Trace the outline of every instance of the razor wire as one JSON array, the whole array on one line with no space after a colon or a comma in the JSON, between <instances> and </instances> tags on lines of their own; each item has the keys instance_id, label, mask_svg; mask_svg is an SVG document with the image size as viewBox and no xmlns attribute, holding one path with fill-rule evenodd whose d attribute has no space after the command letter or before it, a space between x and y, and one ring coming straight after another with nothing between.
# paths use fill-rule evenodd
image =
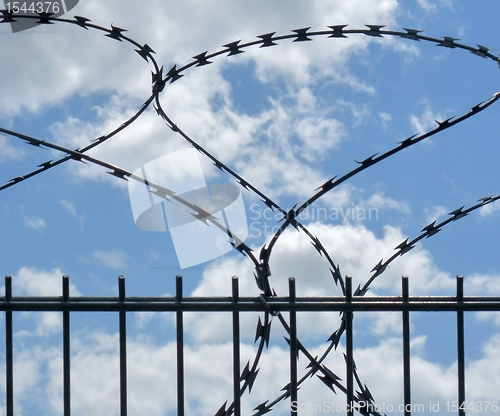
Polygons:
<instances>
[{"instance_id":1,"label":"razor wire","mask_svg":"<svg viewBox=\"0 0 500 416\"><path fill-rule=\"evenodd\" d=\"M252 191L262 198L262 202L270 208L279 210L284 215L282 224L267 246L262 247L260 254L261 262L256 270L257 285L269 296L277 295L268 282L270 274L269 261L272 249L285 229L290 225L302 228L296 219L301 212L322 196L356 174L412 145L432 136L469 118L488 107L500 98L500 94L496 93L493 97L472 107L469 112L456 119L452 117L442 121L437 121L438 127L421 135L414 135L401 142L399 146L388 151L379 156L375 154L358 163L361 165L338 179L334 177L321 186L319 191L296 210L293 209L286 213L254 187L218 161L213 156L178 127L167 115L161 106L159 98L156 99L156 107L158 112L174 132L178 133L200 152L211 159L215 166L233 176L246 189ZM163 87L169 80L171 84L184 76L182 72L192 67L204 66L211 63L209 59L224 54L231 56L243 53L242 49L257 45L268 47L277 45L280 40L291 39L295 42L310 41L312 36L327 35L338 38L345 37L349 33L361 33L368 36L381 37L385 35L397 36L408 39L434 42L439 46L450 48L459 48L467 50L478 56L491 59L498 62L498 58L489 53L489 49L481 45L476 48L455 42L460 39L448 37L440 39L420 35L421 31L404 28L405 32L383 31L384 26L367 25L368 30L345 30L346 25L328 26L334 31L308 32L310 28L293 30L294 34L281 36L274 36L276 32L256 36L262 40L240 44L241 40L225 44L226 49L209 54L208 51L192 57L196 60L178 69L176 65L173 66L163 81ZM450 213L451 218L437 225L433 224L423 229L424 233L408 243L408 239L395 248L400 250L386 261L381 260L370 272L375 272L362 288L358 287L354 293L355 297L364 295L375 278L382 274L393 260L411 250L415 243L438 232L442 227L489 203L496 201L499 197L491 196L482 199L480 203L463 211L463 207ZM334 346L336 348L345 329L345 319L343 315L342 324L328 340L332 342L320 359L316 361L299 342L299 348L309 360L311 369L299 380L298 385L322 368L323 372L322 381L334 391L333 384L346 393L339 382L340 378L333 373L326 367L320 365ZM345 291L339 265L335 266L329 254L318 238L306 233L311 240L313 245L320 255L324 254L332 268L330 270L336 284L340 282L344 295ZM274 405L290 396L289 389L284 388L285 392L270 403L266 401L255 408L258 412L254 416L261 415L270 411ZM363 385L355 370L355 378L360 390L355 400L371 402L373 397L367 387ZM282 315L278 314L279 320L289 333L289 329ZM222 406L217 416L226 414Z\"/></svg>"},{"instance_id":2,"label":"razor wire","mask_svg":"<svg viewBox=\"0 0 500 416\"><path fill-rule=\"evenodd\" d=\"M396 247L397 252L384 263L382 259L374 268L375 273L367 282L362 289L358 287L353 296L363 296L374 279L383 273L392 261L411 250L418 241L436 234L446 225L466 216L473 211L498 200L500 196L492 195L481 199L479 203L464 210L462 207L449 213L450 218L438 224L432 223L425 227L422 234L409 242L408 238ZM334 385L345 394L346 388L339 382L340 378L325 366L321 366L322 361L326 358L333 348L337 348L345 328L345 320L343 315L341 326L327 339L332 342L319 359L315 359L299 341L298 347L310 362L308 367L312 368L298 381L298 385L302 384L305 380L320 370L324 374L319 378L335 392ZM49 142L40 140L5 129L0 127L0 132L23 140L31 145L39 147L43 146L52 149L68 153L70 158L81 162L86 161L111 170L109 173L116 177L123 179L129 178L144 183L143 178L116 166L77 151L71 150ZM248 362L242 374L243 383L241 394L248 388L250 392L258 372L257 366L265 343L267 347L269 343L270 327L269 314L277 316L286 331L291 331L281 313L275 314L270 310L265 316L265 325L259 320L256 332L256 341L261 338L257 355L253 362L251 370ZM148 186L153 189L152 193L164 199L172 198L188 207L197 213L196 218L201 221L209 221L224 232L228 232L227 225L221 224L209 213L179 196L174 192L148 180ZM354 368L356 380L361 391L355 401L367 403L372 396L367 387L360 382L355 366ZM270 403L262 404L257 415L270 410L272 406L287 398L290 394L289 389L285 389L284 393ZM257 262L250 249L235 236L231 236L235 246L247 251L255 263ZM231 412L231 406L223 412ZM267 304L265 298L261 295L262 301ZM273 297L277 293L273 291Z\"/></svg>"},{"instance_id":3,"label":"razor wire","mask_svg":"<svg viewBox=\"0 0 500 416\"><path fill-rule=\"evenodd\" d=\"M174 199L195 212L194 217L200 221L209 222L228 234L232 246L252 260L255 266L255 277L258 288L262 291L260 298L266 308L263 324L259 316L256 332L255 342L260 339L259 345L251 366L249 361L243 371L241 377L240 397L248 389L250 393L259 371L258 366L265 346L269 345L272 317L276 316L288 334L291 330L281 313L274 313L265 299L277 295L268 282L271 275L269 263L273 248L282 234L290 225L305 233L318 253L327 260L335 284L340 285L342 292L346 296L345 284L340 271L340 265L336 264L318 238L312 234L297 219L300 213L324 195L355 175L391 156L415 144L457 124L481 112L500 98L500 93L494 94L491 98L472 107L469 112L457 118L452 117L442 121L437 121L437 127L420 135L413 135L400 142L398 146L379 155L375 154L359 162L359 166L339 178L335 176L317 188L317 192L296 209L285 210L259 190L201 146L173 122L161 105L160 96L166 86L180 79L188 69L208 65L211 59L224 55L228 57L243 53L245 49L256 46L269 47L278 45L280 41L291 40L295 42L313 41L313 37L345 38L352 34L360 34L372 37L392 36L417 41L423 40L446 48L466 50L478 56L499 62L499 58L489 52L490 48L479 45L473 47L456 42L460 39L449 37L435 38L422 35L420 30L403 28L404 32L382 30L386 26L366 25L367 29L346 29L347 25L328 26L330 30L311 32L310 27L292 30L292 34L277 36L275 32L257 36L259 40L243 43L239 40L223 45L223 49L210 53L206 51L194 56L192 61L178 69L174 64L164 78L163 71L153 56L154 50L147 44L142 45L124 34L125 29L111 25L111 29L91 23L87 17L75 16L73 20L53 17L48 13L39 13L35 16L17 14L12 11L0 10L2 17L1 23L9 23L20 19L38 19L38 24L49 24L59 22L76 25L87 30L92 29L104 32L106 37L122 42L128 42L145 61L152 64L152 94L134 115L110 132L97 138L86 146L73 150L2 128L0 132L22 140L33 146L50 148L65 153L65 157L40 164L37 169L24 175L15 177L0 187L0 191L46 171L69 160L84 161L109 169L112 175L125 180L131 179L149 184L150 192L165 200ZM184 199L172 191L110 163L89 156L84 153L103 143L132 124L154 102L154 109L171 130L178 134L212 162L221 172L229 174L245 189L256 194L267 207L283 214L282 224L268 244L263 246L257 259L250 247L229 231L227 224L222 224L210 213ZM385 261L381 260L371 271L372 275L363 286L359 285L353 296L363 296L367 292L371 283L385 271L391 262L410 251L421 240L435 235L444 227L478 209L498 200L500 196L491 195L480 199L478 203L466 209L462 207L449 213L450 218L437 224L433 222L422 229L422 233L412 240L408 238L395 248L396 252ZM319 378L335 393L334 386L347 395L347 389L340 383L341 379L322 363L333 348L337 349L345 327L345 315L343 312L341 325L328 339L331 343L320 357L314 358L299 340L298 347L309 361L308 370L298 382L298 387L308 378L320 372ZM290 385L283 387L284 393L271 401L267 400L256 407L254 416L270 412L274 405L290 396ZM353 371L359 390L354 398L355 402L375 403L367 386L362 383L354 364ZM215 416L232 415L234 402L227 407L225 402L217 412ZM357 409L362 414L380 414Z\"/></svg>"}]
</instances>

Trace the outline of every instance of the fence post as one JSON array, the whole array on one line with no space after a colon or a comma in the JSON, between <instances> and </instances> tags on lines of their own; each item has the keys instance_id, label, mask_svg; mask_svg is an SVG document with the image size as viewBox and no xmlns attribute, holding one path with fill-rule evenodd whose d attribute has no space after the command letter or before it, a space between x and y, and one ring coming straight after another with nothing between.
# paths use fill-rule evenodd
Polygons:
<instances>
[{"instance_id":1,"label":"fence post","mask_svg":"<svg viewBox=\"0 0 500 416\"><path fill-rule=\"evenodd\" d=\"M13 407L13 335L12 312L11 310L6 310L5 314L6 328L6 416L14 416ZM8 303L12 300L12 277L9 275L5 277L5 302Z\"/></svg>"},{"instance_id":2,"label":"fence post","mask_svg":"<svg viewBox=\"0 0 500 416\"><path fill-rule=\"evenodd\" d=\"M291 415L294 416L298 414L297 407L298 396L297 387L297 363L298 353L297 330L297 326L296 311L291 308L289 314L290 320L290 389L291 411ZM294 277L289 277L289 288L290 306L292 306L296 301L296 287Z\"/></svg>"},{"instance_id":3,"label":"fence post","mask_svg":"<svg viewBox=\"0 0 500 416\"><path fill-rule=\"evenodd\" d=\"M70 416L71 409L70 406L71 384L70 379L70 312L68 307L69 297L69 276L65 275L62 278L62 299L64 308L63 313L63 406L64 416Z\"/></svg>"},{"instance_id":4,"label":"fence post","mask_svg":"<svg viewBox=\"0 0 500 416\"><path fill-rule=\"evenodd\" d=\"M404 389L404 407L405 405L404 416L411 416L411 391L410 368L410 329L409 310L404 306L408 306L409 300L409 281L408 276L402 276L402 293L403 313L402 311L403 319L403 367Z\"/></svg>"},{"instance_id":5,"label":"fence post","mask_svg":"<svg viewBox=\"0 0 500 416\"><path fill-rule=\"evenodd\" d=\"M119 276L118 280L119 286L119 301L121 305L119 313L119 344L120 366L120 402L121 416L127 416L127 373L126 350L126 311L124 305L126 293L125 292L125 276Z\"/></svg>"},{"instance_id":6,"label":"fence post","mask_svg":"<svg viewBox=\"0 0 500 416\"><path fill-rule=\"evenodd\" d=\"M183 290L182 275L176 275L176 301L179 305L179 308L176 313L176 332L177 360L177 400L178 416L184 416L184 360L183 347L184 349L183 340L183 314L182 310Z\"/></svg>"},{"instance_id":7,"label":"fence post","mask_svg":"<svg viewBox=\"0 0 500 416\"><path fill-rule=\"evenodd\" d=\"M459 416L465 416L465 358L464 335L464 311L458 308L463 305L463 276L459 275L457 277L457 346L458 376L458 394L459 410L458 412Z\"/></svg>"},{"instance_id":8,"label":"fence post","mask_svg":"<svg viewBox=\"0 0 500 416\"><path fill-rule=\"evenodd\" d=\"M238 304L239 293L238 282L238 278L233 275L232 282L232 295L233 311L232 315L233 327L233 385L234 407L234 416L241 416L240 387L240 330Z\"/></svg>"},{"instance_id":9,"label":"fence post","mask_svg":"<svg viewBox=\"0 0 500 416\"><path fill-rule=\"evenodd\" d=\"M347 404L347 416L353 416L354 390L353 385L354 381L353 376L354 371L353 364L353 312L351 308L352 304L352 276L346 276L346 304L347 308L345 312L346 332L346 388L347 392L346 396Z\"/></svg>"}]
</instances>

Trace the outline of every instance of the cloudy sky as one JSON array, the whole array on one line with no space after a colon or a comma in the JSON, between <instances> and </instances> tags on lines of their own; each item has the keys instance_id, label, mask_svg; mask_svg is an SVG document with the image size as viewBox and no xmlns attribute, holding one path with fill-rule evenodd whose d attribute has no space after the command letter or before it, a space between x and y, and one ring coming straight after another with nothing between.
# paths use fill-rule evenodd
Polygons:
<instances>
[{"instance_id":1,"label":"cloudy sky","mask_svg":"<svg viewBox=\"0 0 500 416\"><path fill-rule=\"evenodd\" d=\"M240 54L216 56L210 65L189 68L160 94L160 103L170 119L190 137L287 211L309 199L328 179L348 173L373 154L383 154L413 135L421 136L448 118L466 115L474 105L491 100L498 91L499 63L464 50L393 36L380 37L354 33L346 38L315 37L307 42L281 41L269 48L250 47ZM72 160L0 191L0 274L13 276L14 295L60 295L62 274L71 276L71 295L116 296L118 275L125 275L129 296L154 296L175 294L175 275L184 275L185 295L230 295L232 275L239 277L241 295L258 296L252 261L235 250L213 260L181 269L171 232L142 231L135 225L127 182L107 173L109 169ZM499 193L499 143L496 137L499 103L494 103L479 114L426 139L357 174L316 201L299 219L318 238L344 275L352 275L355 285L366 283L379 260L391 258L400 242L417 237L428 223L445 221L456 208L474 206L480 198ZM471 47L486 46L495 57L500 47L497 19L500 7L496 1L421 0L281 1L105 1L83 0L65 17L84 16L99 26L126 28L125 35L152 48L164 75L174 66L181 68L202 52L214 53L233 41L250 42L265 34L288 35L295 29L329 31L328 26L349 24L347 29L367 29L366 25L384 25L386 30L417 29L432 38L452 37ZM138 111L151 94L151 63L142 59L131 44L104 37L103 32L59 22L13 34L8 24L0 25L1 74L0 127L73 149L81 148L118 127ZM400 295L401 275L409 275L411 295L454 295L456 274L465 275L465 295L500 295L499 249L500 203L492 203L449 225L396 260L371 285L368 295ZM62 415L61 317L57 314L14 314L15 410L22 415ZM130 314L128 346L129 414L176 415L174 318L173 314ZM108 415L119 414L117 315L82 313L72 315L72 410L75 415ZM230 317L223 314L186 314L186 414L213 415L232 393ZM447 415L445 402L457 400L455 322L453 314L417 313L412 315L412 397L415 403L441 403L440 412ZM355 358L360 376L378 403L402 404L401 318L396 314L358 314L355 318ZM158 158L189 148L190 144L165 124L151 105L133 124L87 153L132 172ZM296 277L298 295L340 295L324 256L319 256L308 237L290 228L277 241L270 260L271 284L279 295L287 295L287 277ZM467 402L499 400L500 316L486 313L466 315ZM288 381L288 351L277 319L251 395L243 396L244 415L267 399L274 400ZM37 169L40 164L65 156L59 151L31 146L9 135L0 135L0 186ZM255 194L239 187L245 206L248 231L245 243L258 253L280 223L278 217ZM328 345L326 341L339 324L338 314L305 314L299 317L299 337L314 356L322 353ZM334 395L319 379L308 379L299 392L299 403L344 402L344 397ZM253 343L258 315L242 316L242 363L253 358L257 347ZM208 184L238 184L200 153L199 161ZM338 351L330 355L326 365L343 375L342 341ZM289 403L280 403L273 412L287 415ZM0 377L0 402L4 401L4 380ZM308 360L299 360L302 373Z\"/></svg>"}]
</instances>

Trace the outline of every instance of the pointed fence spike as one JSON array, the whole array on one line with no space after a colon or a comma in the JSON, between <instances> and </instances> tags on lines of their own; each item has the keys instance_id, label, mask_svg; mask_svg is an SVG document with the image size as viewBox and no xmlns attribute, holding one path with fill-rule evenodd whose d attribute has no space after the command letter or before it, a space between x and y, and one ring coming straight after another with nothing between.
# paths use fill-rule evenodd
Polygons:
<instances>
[{"instance_id":1,"label":"pointed fence spike","mask_svg":"<svg viewBox=\"0 0 500 416\"><path fill-rule=\"evenodd\" d=\"M304 28L292 30L292 32L296 33L297 35L296 40L295 38L293 42L295 42L312 41L312 39L308 37L307 32L310 28L311 27L306 27L308 28Z\"/></svg>"},{"instance_id":2,"label":"pointed fence spike","mask_svg":"<svg viewBox=\"0 0 500 416\"><path fill-rule=\"evenodd\" d=\"M267 406L267 403L270 401L268 400L265 401L253 409L258 411L258 413L254 416L260 416L267 413L271 411L271 408Z\"/></svg>"},{"instance_id":3,"label":"pointed fence spike","mask_svg":"<svg viewBox=\"0 0 500 416\"><path fill-rule=\"evenodd\" d=\"M272 32L266 34L257 36L257 37L262 39L263 41L261 46L260 47L260 48L274 46L278 44L273 41L273 37L276 32Z\"/></svg>"},{"instance_id":4,"label":"pointed fence spike","mask_svg":"<svg viewBox=\"0 0 500 416\"><path fill-rule=\"evenodd\" d=\"M380 29L384 28L386 26L382 25L364 25L370 29L368 32L364 32L365 35L376 37L383 37L381 33L380 34Z\"/></svg>"},{"instance_id":5,"label":"pointed fence spike","mask_svg":"<svg viewBox=\"0 0 500 416\"><path fill-rule=\"evenodd\" d=\"M226 411L227 400L219 409L215 415L213 416L225 416L227 412Z\"/></svg>"},{"instance_id":6,"label":"pointed fence spike","mask_svg":"<svg viewBox=\"0 0 500 416\"><path fill-rule=\"evenodd\" d=\"M207 65L213 63L209 61L208 62L206 55L209 52L207 51L204 52L193 57L195 59L198 61L196 65L198 67Z\"/></svg>"},{"instance_id":7,"label":"pointed fence spike","mask_svg":"<svg viewBox=\"0 0 500 416\"><path fill-rule=\"evenodd\" d=\"M166 81L170 79L170 82L171 84L185 75L183 75L180 74L176 67L176 64L174 64L172 68L168 71Z\"/></svg>"},{"instance_id":8,"label":"pointed fence spike","mask_svg":"<svg viewBox=\"0 0 500 416\"><path fill-rule=\"evenodd\" d=\"M239 45L238 45L241 41L242 40L238 40L224 45L222 46L229 48L229 54L226 56L231 56L239 54L245 52L241 50Z\"/></svg>"},{"instance_id":9,"label":"pointed fence spike","mask_svg":"<svg viewBox=\"0 0 500 416\"><path fill-rule=\"evenodd\" d=\"M121 36L122 38L122 32L128 31L127 30L122 28L111 25L111 32L104 36L120 41L121 43L122 41Z\"/></svg>"},{"instance_id":10,"label":"pointed fence spike","mask_svg":"<svg viewBox=\"0 0 500 416\"><path fill-rule=\"evenodd\" d=\"M451 48L456 48L455 41L461 39L445 36L444 35L443 40L439 41L439 42L436 46L446 47Z\"/></svg>"},{"instance_id":11,"label":"pointed fence spike","mask_svg":"<svg viewBox=\"0 0 500 416\"><path fill-rule=\"evenodd\" d=\"M419 34L420 32L421 34L422 30L418 30L406 28L402 28L408 33L401 35L401 37L408 39L419 41L420 41L419 36L420 38Z\"/></svg>"},{"instance_id":12,"label":"pointed fence spike","mask_svg":"<svg viewBox=\"0 0 500 416\"><path fill-rule=\"evenodd\" d=\"M250 394L252 389L257 376L260 370L261 369L257 369L253 372L250 372L248 379L247 379L249 388L249 392Z\"/></svg>"},{"instance_id":13,"label":"pointed fence spike","mask_svg":"<svg viewBox=\"0 0 500 416\"><path fill-rule=\"evenodd\" d=\"M86 23L91 21L90 19L80 16L74 16L74 18L76 22L77 25L84 28L84 29L88 30Z\"/></svg>"},{"instance_id":14,"label":"pointed fence spike","mask_svg":"<svg viewBox=\"0 0 500 416\"><path fill-rule=\"evenodd\" d=\"M139 49L135 49L136 52L147 62L148 62L148 56L151 54L155 54L155 51L152 49L146 44Z\"/></svg>"},{"instance_id":15,"label":"pointed fence spike","mask_svg":"<svg viewBox=\"0 0 500 416\"><path fill-rule=\"evenodd\" d=\"M35 23L42 24L55 24L49 20L54 14L55 13L38 12L34 12L39 16L40 20Z\"/></svg>"},{"instance_id":16,"label":"pointed fence spike","mask_svg":"<svg viewBox=\"0 0 500 416\"><path fill-rule=\"evenodd\" d=\"M349 25L335 25L333 26L327 26L334 31L333 32L329 37L330 38L347 38L347 36L343 33L343 29Z\"/></svg>"}]
</instances>

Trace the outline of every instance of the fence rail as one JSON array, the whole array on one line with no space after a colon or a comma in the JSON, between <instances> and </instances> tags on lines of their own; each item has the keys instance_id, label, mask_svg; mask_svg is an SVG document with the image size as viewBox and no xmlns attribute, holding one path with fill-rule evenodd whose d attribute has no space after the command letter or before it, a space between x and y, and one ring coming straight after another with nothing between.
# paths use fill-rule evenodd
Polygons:
<instances>
[{"instance_id":1,"label":"fence rail","mask_svg":"<svg viewBox=\"0 0 500 416\"><path fill-rule=\"evenodd\" d=\"M305 352L297 337L297 312L344 312L346 344L346 386L337 386L346 394L347 414L352 415L355 411L364 414L372 414L360 405L354 394L353 321L353 312L401 312L403 319L403 372L405 409L411 409L410 360L410 311L452 311L457 313L457 334L458 386L457 393L458 403L465 403L465 384L464 311L500 311L500 297L487 296L463 296L463 276L457 276L456 296L409 296L408 277L402 276L402 296L382 296L376 297L352 295L352 278L346 276L346 297L296 297L295 279L289 278L289 296L283 297L275 296L239 297L238 278L232 277L232 297L183 297L182 276L177 276L175 297L126 297L124 275L118 278L118 297L71 297L69 291L69 276L62 276L62 296L42 297L21 297L12 295L12 276L5 276L5 295L0 298L0 311L5 311L6 367L6 416L14 416L13 386L14 382L13 359L13 331L12 314L19 311L38 312L46 311L61 312L63 317L63 415L71 415L70 339L70 321L71 313L90 311L119 313L120 394L120 416L127 416L127 356L126 325L127 313L148 311L165 312L176 312L177 366L177 403L178 415L184 415L184 341L183 312L232 312L233 350L233 373L234 401L230 408L217 411L216 416L241 414L240 406L242 371L240 364L240 312L262 312L276 315L286 311L289 315L289 327L285 325L290 337L290 403L297 403L298 380L297 375L298 352ZM290 406L292 415L298 414L296 406ZM465 415L465 409L458 409L458 415ZM404 415L410 415L411 411L405 411Z\"/></svg>"}]
</instances>

